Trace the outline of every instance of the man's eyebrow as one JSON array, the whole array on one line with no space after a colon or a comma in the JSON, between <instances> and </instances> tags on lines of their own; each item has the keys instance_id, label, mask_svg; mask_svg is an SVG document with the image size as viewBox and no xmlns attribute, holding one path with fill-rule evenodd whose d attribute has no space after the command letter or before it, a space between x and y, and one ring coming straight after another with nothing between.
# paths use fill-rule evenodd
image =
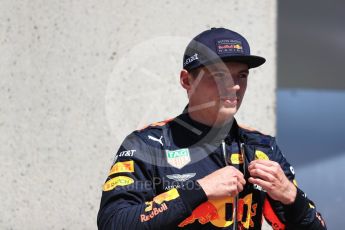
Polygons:
<instances>
[{"instance_id":1,"label":"man's eyebrow","mask_svg":"<svg viewBox=\"0 0 345 230\"><path fill-rule=\"evenodd\" d=\"M244 73L249 74L249 70L245 69L247 70L241 70L240 73Z\"/></svg>"}]
</instances>

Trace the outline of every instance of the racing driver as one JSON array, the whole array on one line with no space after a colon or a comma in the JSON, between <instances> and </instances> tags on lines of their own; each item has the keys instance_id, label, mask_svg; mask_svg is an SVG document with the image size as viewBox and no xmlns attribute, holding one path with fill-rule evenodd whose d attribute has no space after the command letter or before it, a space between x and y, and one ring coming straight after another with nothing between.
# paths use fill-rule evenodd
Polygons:
<instances>
[{"instance_id":1,"label":"racing driver","mask_svg":"<svg viewBox=\"0 0 345 230\"><path fill-rule=\"evenodd\" d=\"M188 45L183 56L183 68L180 74L180 84L186 91L189 102L182 114L172 119L152 124L140 130L135 131L126 137L119 149L104 185L97 222L100 230L126 229L262 229L263 218L275 229L297 229L320 230L326 229L325 222L313 203L297 185L293 169L279 149L274 138L251 129L239 126L234 117L240 106L245 93L250 69L262 65L266 60L262 57L251 55L249 45L246 39L236 32L223 28L213 28L198 34Z\"/></svg>"}]
</instances>

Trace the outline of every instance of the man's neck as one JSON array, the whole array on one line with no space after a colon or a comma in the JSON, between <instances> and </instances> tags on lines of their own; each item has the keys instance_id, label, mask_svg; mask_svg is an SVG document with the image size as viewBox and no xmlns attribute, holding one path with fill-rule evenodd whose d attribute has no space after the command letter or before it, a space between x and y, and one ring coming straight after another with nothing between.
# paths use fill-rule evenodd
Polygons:
<instances>
[{"instance_id":1,"label":"man's neck","mask_svg":"<svg viewBox=\"0 0 345 230\"><path fill-rule=\"evenodd\" d=\"M203 111L199 110L198 111L194 111L189 108L188 109L188 113L191 119L200 123L208 126L211 127L221 128L223 126L233 122L234 118L233 116L225 118L223 118L219 116L211 114L203 113Z\"/></svg>"}]
</instances>

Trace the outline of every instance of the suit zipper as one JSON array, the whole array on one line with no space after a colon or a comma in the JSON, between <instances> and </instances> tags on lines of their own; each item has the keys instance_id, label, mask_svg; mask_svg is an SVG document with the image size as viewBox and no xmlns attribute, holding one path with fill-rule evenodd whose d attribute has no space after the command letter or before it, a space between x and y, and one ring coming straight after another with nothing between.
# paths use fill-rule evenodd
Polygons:
<instances>
[{"instance_id":1,"label":"suit zipper","mask_svg":"<svg viewBox=\"0 0 345 230\"><path fill-rule=\"evenodd\" d=\"M238 228L237 218L238 202L239 196L238 194L234 197L234 201L233 216L233 230L237 230ZM222 150L223 156L225 163L226 166L230 165L229 164L228 159L227 161L226 147L225 142L226 141L222 140ZM242 155L242 150L241 153Z\"/></svg>"},{"instance_id":2,"label":"suit zipper","mask_svg":"<svg viewBox=\"0 0 345 230\"><path fill-rule=\"evenodd\" d=\"M246 160L245 156L244 143L240 143L240 151L243 162L243 174L245 178L246 175Z\"/></svg>"}]
</instances>

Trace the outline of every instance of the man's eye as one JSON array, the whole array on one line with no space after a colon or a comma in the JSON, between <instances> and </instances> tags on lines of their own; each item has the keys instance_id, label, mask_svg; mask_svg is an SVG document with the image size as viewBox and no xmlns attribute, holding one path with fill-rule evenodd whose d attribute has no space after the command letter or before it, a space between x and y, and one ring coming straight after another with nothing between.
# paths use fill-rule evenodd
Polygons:
<instances>
[{"instance_id":1,"label":"man's eye","mask_svg":"<svg viewBox=\"0 0 345 230\"><path fill-rule=\"evenodd\" d=\"M246 74L240 74L240 78L247 78L249 76Z\"/></svg>"}]
</instances>

